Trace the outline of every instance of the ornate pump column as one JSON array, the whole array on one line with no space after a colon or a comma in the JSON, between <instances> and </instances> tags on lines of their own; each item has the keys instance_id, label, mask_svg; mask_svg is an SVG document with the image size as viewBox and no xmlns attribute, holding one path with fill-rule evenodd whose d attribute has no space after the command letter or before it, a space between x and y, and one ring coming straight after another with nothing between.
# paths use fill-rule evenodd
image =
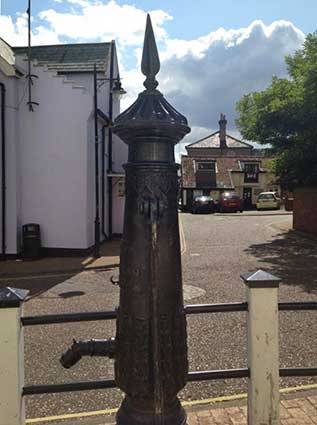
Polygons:
<instances>
[{"instance_id":1,"label":"ornate pump column","mask_svg":"<svg viewBox=\"0 0 317 425\"><path fill-rule=\"evenodd\" d=\"M180 249L177 206L177 191L178 187L177 168L174 159L174 145L178 142L190 131L186 118L176 111L156 88L158 84L155 77L161 67L150 18L148 14L142 60L142 72L146 77L144 84L146 90L140 94L134 104L116 118L113 130L129 147L128 162L125 166L126 174L126 198L123 239L121 245L120 268L120 305L118 313L115 364L115 378L117 385L127 394L117 414L117 424L122 425L143 425L160 423L178 425L186 423L186 417L176 394L185 386L188 367L187 360L186 327L183 304Z\"/></svg>"},{"instance_id":2,"label":"ornate pump column","mask_svg":"<svg viewBox=\"0 0 317 425\"><path fill-rule=\"evenodd\" d=\"M117 321L117 334L115 339L74 341L72 346L61 357L61 364L67 368L72 367L84 356L107 356L115 359L115 382L127 394L117 414L117 425L186 425L186 416L176 395L185 385L188 370L186 336L186 324L183 303L180 248L178 224L177 201L178 182L176 165L174 159L174 145L190 131L186 118L176 111L156 88L158 84L155 77L159 70L160 64L151 22L148 15L141 70L146 77L144 84L146 88L131 107L116 118L113 130L129 147L129 157L126 166L126 196L124 228L120 259L120 302Z\"/></svg>"}]
</instances>

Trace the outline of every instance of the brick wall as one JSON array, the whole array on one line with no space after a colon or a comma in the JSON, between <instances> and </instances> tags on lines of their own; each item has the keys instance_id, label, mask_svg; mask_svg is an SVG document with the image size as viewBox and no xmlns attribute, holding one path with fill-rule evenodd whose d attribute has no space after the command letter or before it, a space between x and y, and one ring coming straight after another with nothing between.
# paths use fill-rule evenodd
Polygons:
<instances>
[{"instance_id":1,"label":"brick wall","mask_svg":"<svg viewBox=\"0 0 317 425\"><path fill-rule=\"evenodd\" d=\"M317 233L317 187L309 187L305 188L299 188L294 191L293 218L293 229L300 230L312 233Z\"/></svg>"},{"instance_id":2,"label":"brick wall","mask_svg":"<svg viewBox=\"0 0 317 425\"><path fill-rule=\"evenodd\" d=\"M194 159L188 156L182 156L181 159L182 180L182 186L185 187L196 187L196 179L194 167Z\"/></svg>"}]
</instances>

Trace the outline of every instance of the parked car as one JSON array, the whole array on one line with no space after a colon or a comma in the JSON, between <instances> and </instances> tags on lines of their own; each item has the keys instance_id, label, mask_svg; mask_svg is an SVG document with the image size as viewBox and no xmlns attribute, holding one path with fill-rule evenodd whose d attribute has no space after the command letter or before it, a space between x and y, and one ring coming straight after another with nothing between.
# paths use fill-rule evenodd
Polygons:
<instances>
[{"instance_id":1,"label":"parked car","mask_svg":"<svg viewBox=\"0 0 317 425\"><path fill-rule=\"evenodd\" d=\"M280 209L281 205L281 200L278 196L276 192L263 192L259 194L256 205L257 210L268 209Z\"/></svg>"},{"instance_id":2,"label":"parked car","mask_svg":"<svg viewBox=\"0 0 317 425\"><path fill-rule=\"evenodd\" d=\"M293 207L294 199L289 197L285 197L287 198L283 198L283 201L285 206L285 210L288 211L293 211Z\"/></svg>"},{"instance_id":3,"label":"parked car","mask_svg":"<svg viewBox=\"0 0 317 425\"><path fill-rule=\"evenodd\" d=\"M220 196L218 203L218 211L221 212L239 212L237 211L243 212L243 200L240 196L239 194L230 192L232 193L222 193Z\"/></svg>"},{"instance_id":4,"label":"parked car","mask_svg":"<svg viewBox=\"0 0 317 425\"><path fill-rule=\"evenodd\" d=\"M193 201L192 208L192 213L195 214L199 212L214 212L215 210L215 203L212 197L210 196L196 196Z\"/></svg>"}]
</instances>

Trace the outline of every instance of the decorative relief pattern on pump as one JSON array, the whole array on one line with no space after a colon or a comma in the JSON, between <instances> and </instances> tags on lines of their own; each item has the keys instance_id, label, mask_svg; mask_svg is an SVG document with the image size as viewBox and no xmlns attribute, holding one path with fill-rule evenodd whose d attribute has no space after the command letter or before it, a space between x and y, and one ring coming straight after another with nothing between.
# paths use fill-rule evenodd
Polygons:
<instances>
[{"instance_id":1,"label":"decorative relief pattern on pump","mask_svg":"<svg viewBox=\"0 0 317 425\"><path fill-rule=\"evenodd\" d=\"M161 218L165 210L169 207L174 198L176 203L177 189L177 177L175 171L176 170L156 169L150 172L140 172L140 170L129 170L128 174L129 182L129 186L133 195L137 200L139 208L139 213L149 220L150 222L157 221Z\"/></svg>"}]
</instances>

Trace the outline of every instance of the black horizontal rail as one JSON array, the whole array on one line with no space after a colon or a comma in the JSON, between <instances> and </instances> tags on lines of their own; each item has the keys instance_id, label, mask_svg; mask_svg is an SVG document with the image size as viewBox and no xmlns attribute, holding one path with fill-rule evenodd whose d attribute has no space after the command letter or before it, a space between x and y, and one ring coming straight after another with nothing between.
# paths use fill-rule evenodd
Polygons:
<instances>
[{"instance_id":1,"label":"black horizontal rail","mask_svg":"<svg viewBox=\"0 0 317 425\"><path fill-rule=\"evenodd\" d=\"M103 389L118 388L114 380L101 380L99 381L82 381L78 382L57 384L39 385L24 386L22 393L23 396L32 395L48 394L57 393L67 392L82 391L94 390Z\"/></svg>"},{"instance_id":2,"label":"black horizontal rail","mask_svg":"<svg viewBox=\"0 0 317 425\"><path fill-rule=\"evenodd\" d=\"M217 370L203 371L189 372L188 375L188 382L192 382L212 380L228 379L243 378L248 377L249 375L249 371L247 368L237 369Z\"/></svg>"},{"instance_id":3,"label":"black horizontal rail","mask_svg":"<svg viewBox=\"0 0 317 425\"><path fill-rule=\"evenodd\" d=\"M307 302L279 302L278 305L278 309L281 311L290 311L309 310L317 310L317 301L309 301Z\"/></svg>"},{"instance_id":4,"label":"black horizontal rail","mask_svg":"<svg viewBox=\"0 0 317 425\"><path fill-rule=\"evenodd\" d=\"M190 372L188 375L188 382L205 381L209 380L230 379L250 377L250 373L249 369L242 368L240 369L214 370L208 371L204 371ZM279 373L280 377L300 377L317 376L317 368L309 367L302 368L280 368Z\"/></svg>"},{"instance_id":5,"label":"black horizontal rail","mask_svg":"<svg viewBox=\"0 0 317 425\"><path fill-rule=\"evenodd\" d=\"M117 315L117 310L112 310L114 311L94 312L74 313L60 314L50 315L34 316L22 317L21 320L23 326L44 325L51 324L66 323L77 322L90 321L107 320L111 320L116 319Z\"/></svg>"},{"instance_id":6,"label":"black horizontal rail","mask_svg":"<svg viewBox=\"0 0 317 425\"><path fill-rule=\"evenodd\" d=\"M236 302L232 303L212 304L202 304L186 305L184 308L185 314L190 315L190 314L213 313L224 312L228 312L247 311L248 309L248 304L245 302L241 303Z\"/></svg>"},{"instance_id":7,"label":"black horizontal rail","mask_svg":"<svg viewBox=\"0 0 317 425\"><path fill-rule=\"evenodd\" d=\"M241 303L235 302L233 303L211 304L200 304L188 305L184 307L185 313L189 315L190 314L215 313L222 312L229 312L248 311L248 303L244 302ZM317 310L317 301L310 301L306 302L279 302L278 307L279 311L288 311L311 310Z\"/></svg>"},{"instance_id":8,"label":"black horizontal rail","mask_svg":"<svg viewBox=\"0 0 317 425\"><path fill-rule=\"evenodd\" d=\"M68 392L118 388L114 380L101 380L99 381L83 381L70 383L24 386L22 393L23 396ZM239 369L215 370L190 372L188 375L188 382L210 381L212 380L229 379L246 378L250 376L249 369L245 368ZM317 368L282 368L278 371L281 377L300 377L317 376Z\"/></svg>"},{"instance_id":9,"label":"black horizontal rail","mask_svg":"<svg viewBox=\"0 0 317 425\"><path fill-rule=\"evenodd\" d=\"M22 317L21 320L23 326L45 325L50 324L67 323L89 321L112 320L117 318L117 313L116 309L111 311L75 313L65 314L46 315L38 316L30 316ZM244 302L241 303L235 302L233 303L209 304L198 304L185 306L184 309L186 315L210 313L248 311L248 303ZM281 311L317 310L317 302L313 301L307 302L282 302L278 303L278 309Z\"/></svg>"},{"instance_id":10,"label":"black horizontal rail","mask_svg":"<svg viewBox=\"0 0 317 425\"><path fill-rule=\"evenodd\" d=\"M22 393L24 396L29 395L34 395L56 393L78 391L82 391L103 389L116 388L116 384L114 380L102 380L98 381L89 381L59 384L37 385L25 386ZM204 371L192 372L188 373L188 381L192 382L197 381L201 381L223 379L227 379L248 377L248 369L231 369L227 370Z\"/></svg>"},{"instance_id":11,"label":"black horizontal rail","mask_svg":"<svg viewBox=\"0 0 317 425\"><path fill-rule=\"evenodd\" d=\"M280 368L279 371L280 377L300 377L317 376L317 367L305 367L303 368Z\"/></svg>"}]
</instances>

